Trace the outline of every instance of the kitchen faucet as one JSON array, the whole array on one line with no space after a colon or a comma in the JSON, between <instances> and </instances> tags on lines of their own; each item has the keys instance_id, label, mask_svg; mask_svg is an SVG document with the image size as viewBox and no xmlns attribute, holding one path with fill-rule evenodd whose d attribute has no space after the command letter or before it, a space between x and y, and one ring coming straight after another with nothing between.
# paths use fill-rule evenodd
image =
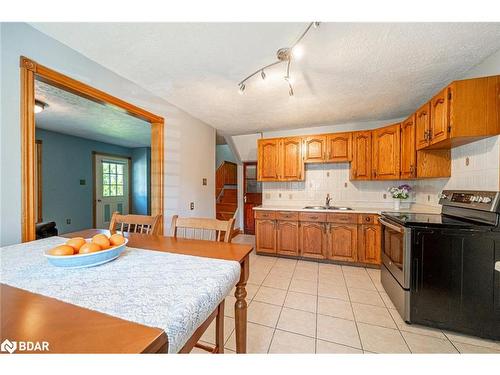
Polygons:
<instances>
[{"instance_id":1,"label":"kitchen faucet","mask_svg":"<svg viewBox=\"0 0 500 375\"><path fill-rule=\"evenodd\" d=\"M326 208L330 208L330 203L332 199L330 196L330 194L328 194L326 195L325 206Z\"/></svg>"}]
</instances>

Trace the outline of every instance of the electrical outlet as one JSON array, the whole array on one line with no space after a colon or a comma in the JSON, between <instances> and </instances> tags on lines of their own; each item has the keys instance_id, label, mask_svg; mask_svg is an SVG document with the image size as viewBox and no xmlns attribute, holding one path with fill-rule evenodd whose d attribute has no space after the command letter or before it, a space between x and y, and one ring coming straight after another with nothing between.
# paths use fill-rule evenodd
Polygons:
<instances>
[{"instance_id":1,"label":"electrical outlet","mask_svg":"<svg viewBox=\"0 0 500 375\"><path fill-rule=\"evenodd\" d=\"M348 186L347 182L344 182L344 187L347 188Z\"/></svg>"},{"instance_id":2,"label":"electrical outlet","mask_svg":"<svg viewBox=\"0 0 500 375\"><path fill-rule=\"evenodd\" d=\"M281 198L282 196L281 192L280 194L279 192L278 197Z\"/></svg>"},{"instance_id":3,"label":"electrical outlet","mask_svg":"<svg viewBox=\"0 0 500 375\"><path fill-rule=\"evenodd\" d=\"M69 225L71 224L71 219L69 218L67 219L66 220L66 224Z\"/></svg>"},{"instance_id":4,"label":"electrical outlet","mask_svg":"<svg viewBox=\"0 0 500 375\"><path fill-rule=\"evenodd\" d=\"M194 210L195 204L194 206L194 202L190 202L190 210Z\"/></svg>"},{"instance_id":5,"label":"electrical outlet","mask_svg":"<svg viewBox=\"0 0 500 375\"><path fill-rule=\"evenodd\" d=\"M207 178L203 178L202 181L202 185L205 186L207 185Z\"/></svg>"},{"instance_id":6,"label":"electrical outlet","mask_svg":"<svg viewBox=\"0 0 500 375\"><path fill-rule=\"evenodd\" d=\"M466 157L465 160L465 166L469 166L470 162L470 161L469 157Z\"/></svg>"},{"instance_id":7,"label":"electrical outlet","mask_svg":"<svg viewBox=\"0 0 500 375\"><path fill-rule=\"evenodd\" d=\"M384 193L383 195L383 199L387 199L387 194Z\"/></svg>"},{"instance_id":8,"label":"electrical outlet","mask_svg":"<svg viewBox=\"0 0 500 375\"><path fill-rule=\"evenodd\" d=\"M427 201L430 201L431 200L431 196L429 195L427 195Z\"/></svg>"},{"instance_id":9,"label":"electrical outlet","mask_svg":"<svg viewBox=\"0 0 500 375\"><path fill-rule=\"evenodd\" d=\"M80 185L86 185L86 180L84 179L80 179L79 182Z\"/></svg>"}]
</instances>

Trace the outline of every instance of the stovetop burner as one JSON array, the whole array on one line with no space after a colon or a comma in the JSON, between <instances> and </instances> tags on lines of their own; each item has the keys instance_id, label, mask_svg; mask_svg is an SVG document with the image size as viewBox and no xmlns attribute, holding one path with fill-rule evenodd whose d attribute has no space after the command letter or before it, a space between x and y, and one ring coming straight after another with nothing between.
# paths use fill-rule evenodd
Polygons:
<instances>
[{"instance_id":1,"label":"stovetop burner","mask_svg":"<svg viewBox=\"0 0 500 375\"><path fill-rule=\"evenodd\" d=\"M464 220L440 214L428 214L405 212L383 212L382 215L402 225L409 226L428 226L451 227L474 227L487 225L481 223Z\"/></svg>"}]
</instances>

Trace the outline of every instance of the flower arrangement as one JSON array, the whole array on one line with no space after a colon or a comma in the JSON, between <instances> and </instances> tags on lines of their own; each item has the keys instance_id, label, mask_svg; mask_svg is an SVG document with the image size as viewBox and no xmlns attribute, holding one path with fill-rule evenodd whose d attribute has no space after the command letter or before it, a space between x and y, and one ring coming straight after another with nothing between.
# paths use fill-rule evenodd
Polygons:
<instances>
[{"instance_id":1,"label":"flower arrangement","mask_svg":"<svg viewBox=\"0 0 500 375\"><path fill-rule=\"evenodd\" d=\"M390 187L388 190L394 199L408 199L409 197L409 192L413 190L412 189L409 185L405 184L402 184L404 185Z\"/></svg>"}]
</instances>

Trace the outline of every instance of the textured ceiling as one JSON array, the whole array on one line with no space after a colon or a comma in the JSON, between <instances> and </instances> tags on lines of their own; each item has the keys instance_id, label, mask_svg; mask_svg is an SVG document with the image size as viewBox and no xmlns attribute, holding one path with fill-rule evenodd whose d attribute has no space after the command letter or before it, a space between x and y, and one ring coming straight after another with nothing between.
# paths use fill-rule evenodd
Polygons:
<instances>
[{"instance_id":1,"label":"textured ceiling","mask_svg":"<svg viewBox=\"0 0 500 375\"><path fill-rule=\"evenodd\" d=\"M60 89L37 80L35 84L35 93L36 99L48 104L43 112L36 114L36 127L43 129L80 137L127 147L139 147L150 146L150 124L111 107L105 106Z\"/></svg>"},{"instance_id":2,"label":"textured ceiling","mask_svg":"<svg viewBox=\"0 0 500 375\"><path fill-rule=\"evenodd\" d=\"M237 95L237 82L263 65L272 62L278 48L290 45L306 27L305 23L34 23L35 27L110 69L138 84L227 134L243 134L257 131L397 118L409 114L440 88L464 73L500 48L500 23L324 23L316 30L312 29L303 41L304 55L292 68L296 96L289 97L284 75L284 65L269 69L266 83L259 78L249 83L244 95Z\"/></svg>"}]
</instances>

